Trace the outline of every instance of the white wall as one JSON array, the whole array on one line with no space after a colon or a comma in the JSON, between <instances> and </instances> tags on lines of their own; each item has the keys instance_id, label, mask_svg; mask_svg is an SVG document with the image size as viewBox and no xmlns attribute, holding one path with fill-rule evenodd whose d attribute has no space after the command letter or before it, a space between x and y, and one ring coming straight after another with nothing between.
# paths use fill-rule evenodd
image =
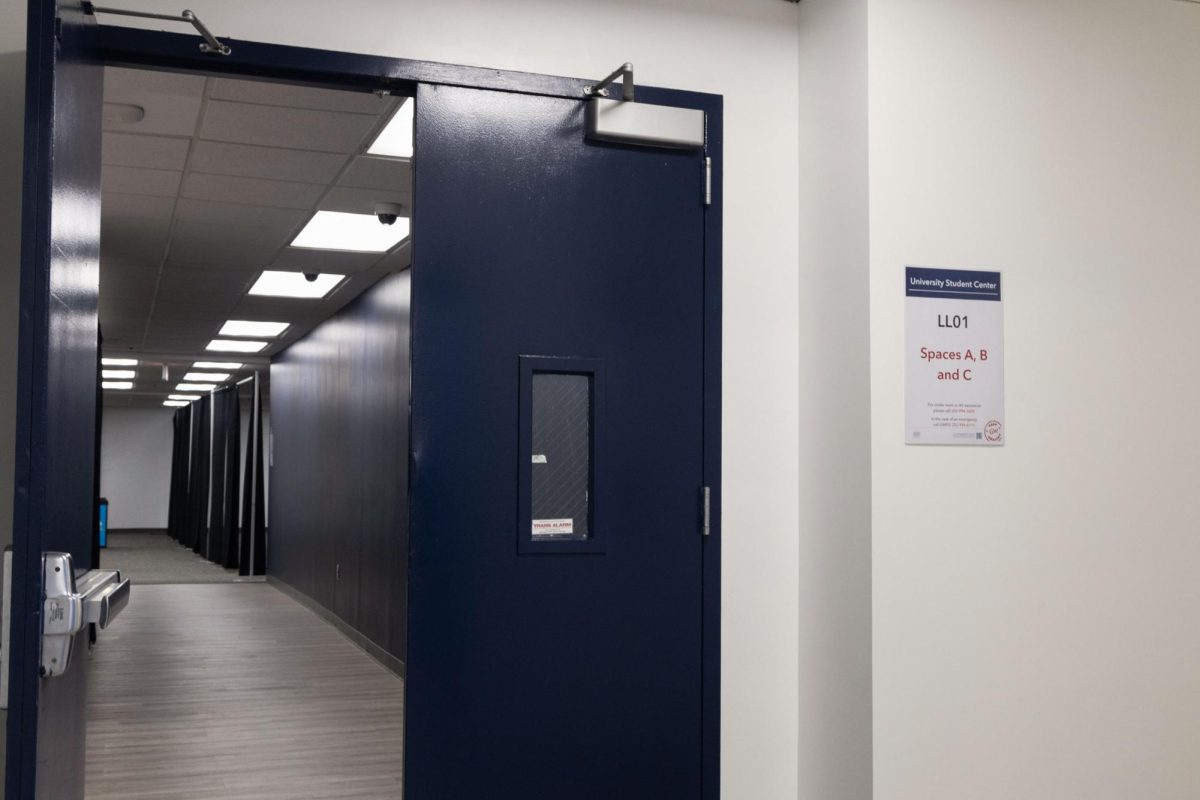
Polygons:
<instances>
[{"instance_id":1,"label":"white wall","mask_svg":"<svg viewBox=\"0 0 1200 800\"><path fill-rule=\"evenodd\" d=\"M101 451L100 495L109 500L109 529L166 529L168 517L173 440L173 409L105 407L103 413Z\"/></svg>"},{"instance_id":2,"label":"white wall","mask_svg":"<svg viewBox=\"0 0 1200 800\"><path fill-rule=\"evenodd\" d=\"M726 798L796 798L797 776L799 506L822 507L829 486L800 481L800 458L807 476L822 469L822 451L798 453L798 358L797 126L798 9L782 0L588 0L566 3L555 0L443 0L346 0L333 6L316 2L207 0L194 8L216 33L263 41L576 76L600 76L625 60L633 60L642 83L715 92L726 97L724 424L723 790ZM126 0L124 7L161 10L160 4L144 0Z\"/></svg>"},{"instance_id":3,"label":"white wall","mask_svg":"<svg viewBox=\"0 0 1200 800\"><path fill-rule=\"evenodd\" d=\"M871 571L869 355L868 329L867 0L805 0L800 5L799 98L800 141L798 230L800 243L800 438L799 689L798 797L808 800L869 800L871 796Z\"/></svg>"},{"instance_id":4,"label":"white wall","mask_svg":"<svg viewBox=\"0 0 1200 800\"><path fill-rule=\"evenodd\" d=\"M1200 286L1200 6L1169 0L870 0L871 340L872 344L875 795L880 800L1146 799L1191 800L1200 796L1200 466L1195 428L1200 380L1194 307ZM998 449L903 446L903 265L984 267L1004 272L1008 443Z\"/></svg>"}]
</instances>

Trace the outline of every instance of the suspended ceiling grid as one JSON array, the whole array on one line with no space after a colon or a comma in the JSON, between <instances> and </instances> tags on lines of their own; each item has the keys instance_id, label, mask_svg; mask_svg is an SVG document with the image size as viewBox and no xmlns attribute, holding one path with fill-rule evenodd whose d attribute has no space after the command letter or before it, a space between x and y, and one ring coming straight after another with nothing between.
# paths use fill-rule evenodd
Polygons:
<instances>
[{"instance_id":1,"label":"suspended ceiling grid","mask_svg":"<svg viewBox=\"0 0 1200 800\"><path fill-rule=\"evenodd\" d=\"M376 202L393 202L411 209L411 170L409 160L362 155L403 98L271 83L109 67L105 70L104 94L100 311L104 355L142 359L133 391L106 390L106 405L160 405L193 360L236 361L260 365L337 311L386 274L406 268L410 262L407 239L387 254L302 250L287 246L317 209L372 214ZM263 269L348 274L340 287L322 300L252 297L246 293ZM227 319L285 321L291 326L257 357L204 350ZM170 367L170 380L160 378L163 363Z\"/></svg>"}]
</instances>

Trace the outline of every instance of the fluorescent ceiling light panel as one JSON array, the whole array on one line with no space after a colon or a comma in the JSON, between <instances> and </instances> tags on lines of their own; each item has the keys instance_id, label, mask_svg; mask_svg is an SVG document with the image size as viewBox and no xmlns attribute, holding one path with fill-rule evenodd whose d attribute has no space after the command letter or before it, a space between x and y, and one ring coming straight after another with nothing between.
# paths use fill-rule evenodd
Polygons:
<instances>
[{"instance_id":1,"label":"fluorescent ceiling light panel","mask_svg":"<svg viewBox=\"0 0 1200 800\"><path fill-rule=\"evenodd\" d=\"M185 393L196 392L209 392L217 388L217 384L207 383L197 383L186 382L178 384L175 388L177 392Z\"/></svg>"},{"instance_id":2,"label":"fluorescent ceiling light panel","mask_svg":"<svg viewBox=\"0 0 1200 800\"><path fill-rule=\"evenodd\" d=\"M290 323L282 322L252 321L246 320L229 320L224 324L219 332L221 336L256 337L271 337L279 335L288 327Z\"/></svg>"},{"instance_id":3,"label":"fluorescent ceiling light panel","mask_svg":"<svg viewBox=\"0 0 1200 800\"><path fill-rule=\"evenodd\" d=\"M195 394L171 394L167 396L169 400L190 401L200 399L201 395Z\"/></svg>"},{"instance_id":4,"label":"fluorescent ceiling light panel","mask_svg":"<svg viewBox=\"0 0 1200 800\"><path fill-rule=\"evenodd\" d=\"M107 379L131 379L136 377L136 370L114 369L105 369L101 371L102 378Z\"/></svg>"},{"instance_id":5,"label":"fluorescent ceiling light panel","mask_svg":"<svg viewBox=\"0 0 1200 800\"><path fill-rule=\"evenodd\" d=\"M236 370L243 367L243 363L239 362L220 362L198 361L193 364L194 369Z\"/></svg>"},{"instance_id":6,"label":"fluorescent ceiling light panel","mask_svg":"<svg viewBox=\"0 0 1200 800\"><path fill-rule=\"evenodd\" d=\"M136 359L128 358L120 358L106 357L101 359L102 366L136 366L140 362Z\"/></svg>"},{"instance_id":7,"label":"fluorescent ceiling light panel","mask_svg":"<svg viewBox=\"0 0 1200 800\"><path fill-rule=\"evenodd\" d=\"M228 380L231 374L220 372L190 372L184 375L183 380L187 382L222 382Z\"/></svg>"},{"instance_id":8,"label":"fluorescent ceiling light panel","mask_svg":"<svg viewBox=\"0 0 1200 800\"><path fill-rule=\"evenodd\" d=\"M113 390L125 390L132 389L134 385L132 381L102 381L102 389Z\"/></svg>"},{"instance_id":9,"label":"fluorescent ceiling light panel","mask_svg":"<svg viewBox=\"0 0 1200 800\"><path fill-rule=\"evenodd\" d=\"M163 406L172 407L184 407L189 405L189 401L175 400L169 399L163 402Z\"/></svg>"},{"instance_id":10,"label":"fluorescent ceiling light panel","mask_svg":"<svg viewBox=\"0 0 1200 800\"><path fill-rule=\"evenodd\" d=\"M205 348L210 351L256 353L267 347L269 343L265 341L235 340L231 340L213 339Z\"/></svg>"},{"instance_id":11,"label":"fluorescent ceiling light panel","mask_svg":"<svg viewBox=\"0 0 1200 800\"><path fill-rule=\"evenodd\" d=\"M328 211L317 211L290 245L298 248L366 252L386 252L408 236L411 221L406 217L398 217L392 225L381 224L375 215Z\"/></svg>"},{"instance_id":12,"label":"fluorescent ceiling light panel","mask_svg":"<svg viewBox=\"0 0 1200 800\"><path fill-rule=\"evenodd\" d=\"M393 114L391 118L366 151L368 155L408 158L413 157L413 138L414 100L406 97L402 104Z\"/></svg>"},{"instance_id":13,"label":"fluorescent ceiling light panel","mask_svg":"<svg viewBox=\"0 0 1200 800\"><path fill-rule=\"evenodd\" d=\"M342 274L318 273L312 281L308 280L304 273L268 270L263 272L249 291L249 295L312 299L323 298L346 277Z\"/></svg>"}]
</instances>

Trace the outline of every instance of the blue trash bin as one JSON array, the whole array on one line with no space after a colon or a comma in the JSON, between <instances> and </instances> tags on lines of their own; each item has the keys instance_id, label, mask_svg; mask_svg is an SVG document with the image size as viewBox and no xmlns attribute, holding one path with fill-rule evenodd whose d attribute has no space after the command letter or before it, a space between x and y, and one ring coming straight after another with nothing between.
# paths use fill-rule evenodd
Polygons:
<instances>
[{"instance_id":1,"label":"blue trash bin","mask_svg":"<svg viewBox=\"0 0 1200 800\"><path fill-rule=\"evenodd\" d=\"M98 516L99 548L107 548L107 531L108 501L106 498L100 498L98 506Z\"/></svg>"}]
</instances>

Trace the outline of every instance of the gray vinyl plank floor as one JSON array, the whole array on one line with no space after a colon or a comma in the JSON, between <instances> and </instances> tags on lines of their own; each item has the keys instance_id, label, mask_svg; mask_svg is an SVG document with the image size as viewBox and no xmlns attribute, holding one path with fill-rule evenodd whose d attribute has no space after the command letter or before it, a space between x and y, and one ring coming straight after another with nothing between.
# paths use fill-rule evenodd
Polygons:
<instances>
[{"instance_id":1,"label":"gray vinyl plank floor","mask_svg":"<svg viewBox=\"0 0 1200 800\"><path fill-rule=\"evenodd\" d=\"M237 581L239 577L237 571L224 568L207 560L169 537L165 532L112 532L108 535L108 546L100 551L100 566L105 569L117 569L137 585L164 583L223 583Z\"/></svg>"},{"instance_id":2,"label":"gray vinyl plank floor","mask_svg":"<svg viewBox=\"0 0 1200 800\"><path fill-rule=\"evenodd\" d=\"M337 800L401 798L404 683L324 621L267 583L244 583L135 586L128 607L101 636L90 656L87 720L87 800Z\"/></svg>"}]
</instances>

